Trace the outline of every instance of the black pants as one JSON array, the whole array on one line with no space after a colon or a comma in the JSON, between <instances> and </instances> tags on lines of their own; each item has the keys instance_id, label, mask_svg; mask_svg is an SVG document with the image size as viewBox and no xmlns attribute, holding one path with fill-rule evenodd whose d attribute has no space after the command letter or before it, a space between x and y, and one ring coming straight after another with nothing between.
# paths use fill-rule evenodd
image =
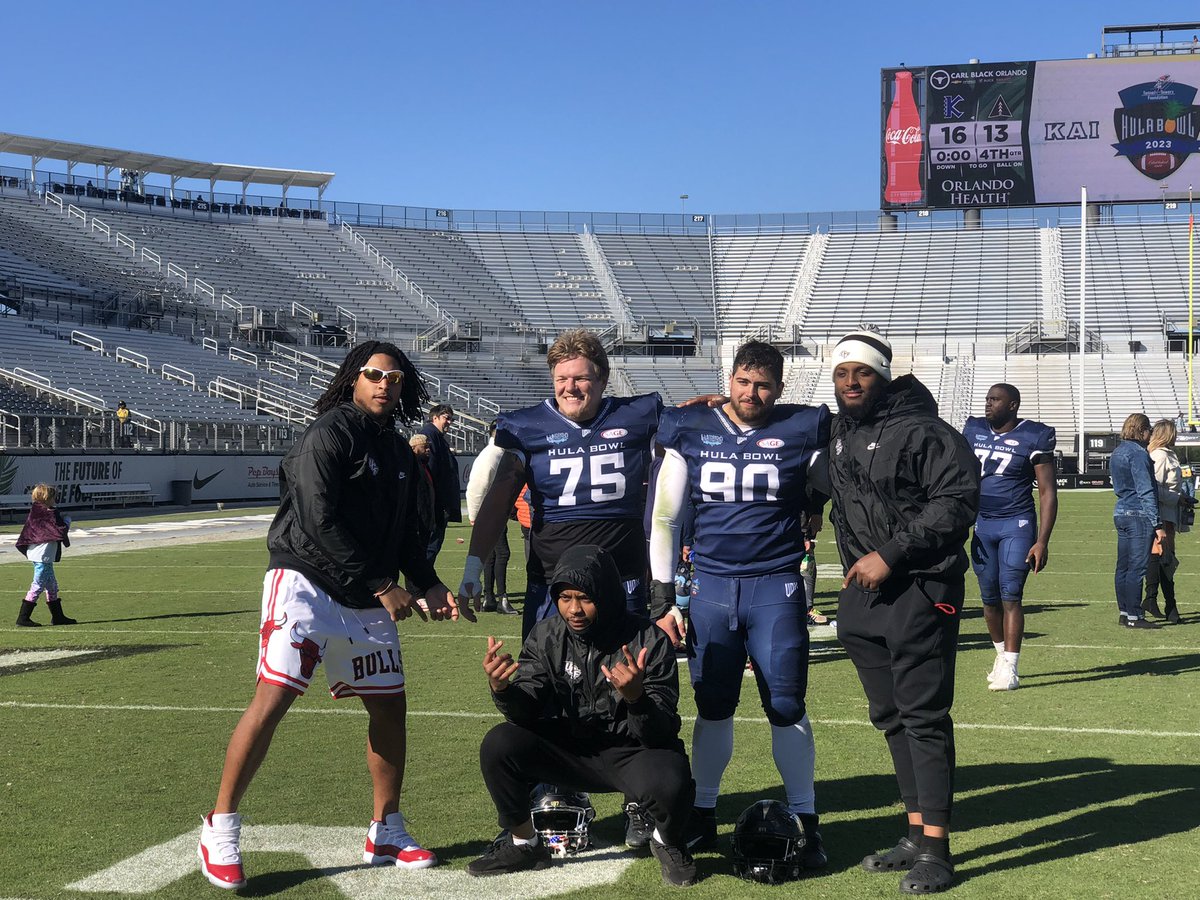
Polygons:
<instances>
[{"instance_id":1,"label":"black pants","mask_svg":"<svg viewBox=\"0 0 1200 900\"><path fill-rule=\"evenodd\" d=\"M868 700L870 721L883 732L892 756L901 796L907 811L921 813L924 824L948 827L952 805L955 753L950 710L953 702L955 658L964 588L963 576L946 583L901 576L885 582L882 591L868 592L853 584L840 592L838 612L838 636L856 667Z\"/></svg>"},{"instance_id":2,"label":"black pants","mask_svg":"<svg viewBox=\"0 0 1200 900\"><path fill-rule=\"evenodd\" d=\"M598 748L571 735L565 720L541 720L526 728L506 721L493 728L484 738L480 751L482 775L498 812L499 826L510 829L530 819L530 792L537 783L550 783L569 790L593 792L622 792L627 799L637 802L651 815L667 845L681 846L695 793L688 757L680 750L621 747Z\"/></svg>"},{"instance_id":3,"label":"black pants","mask_svg":"<svg viewBox=\"0 0 1200 900\"><path fill-rule=\"evenodd\" d=\"M1147 567L1145 582L1145 597L1147 601L1157 601L1160 585L1167 608L1176 608L1175 579L1176 559L1173 553L1169 554L1165 553L1161 555L1151 554Z\"/></svg>"},{"instance_id":4,"label":"black pants","mask_svg":"<svg viewBox=\"0 0 1200 900\"><path fill-rule=\"evenodd\" d=\"M483 569L483 596L485 601L490 601L507 594L507 569L511 554L506 527L501 533L495 548L485 561Z\"/></svg>"}]
</instances>

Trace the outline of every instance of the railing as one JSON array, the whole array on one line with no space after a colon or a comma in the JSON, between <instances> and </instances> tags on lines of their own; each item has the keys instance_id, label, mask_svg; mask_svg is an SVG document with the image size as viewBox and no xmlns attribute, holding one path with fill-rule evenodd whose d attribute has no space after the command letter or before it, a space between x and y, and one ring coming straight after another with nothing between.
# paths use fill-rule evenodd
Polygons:
<instances>
[{"instance_id":1,"label":"railing","mask_svg":"<svg viewBox=\"0 0 1200 900\"><path fill-rule=\"evenodd\" d=\"M201 279L197 277L193 279L193 292L202 294L208 297L215 302L216 298L215 288Z\"/></svg>"},{"instance_id":2,"label":"railing","mask_svg":"<svg viewBox=\"0 0 1200 900\"><path fill-rule=\"evenodd\" d=\"M142 246L140 258L143 263L148 263L155 266L156 270L161 271L162 265L161 258L157 253Z\"/></svg>"},{"instance_id":3,"label":"railing","mask_svg":"<svg viewBox=\"0 0 1200 900\"><path fill-rule=\"evenodd\" d=\"M91 224L90 231L98 231L105 236L106 242L111 241L111 230L109 226L97 218L93 216L91 220Z\"/></svg>"},{"instance_id":4,"label":"railing","mask_svg":"<svg viewBox=\"0 0 1200 900\"><path fill-rule=\"evenodd\" d=\"M444 311L438 303L426 294L424 290L412 280L346 222L342 222L339 233L342 238L349 241L351 246L365 256L368 261L373 261L397 286L401 287L411 295L416 296L426 307L432 311L436 319L443 321L453 328L457 328L457 320Z\"/></svg>"},{"instance_id":5,"label":"railing","mask_svg":"<svg viewBox=\"0 0 1200 900\"><path fill-rule=\"evenodd\" d=\"M175 263L168 261L166 267L167 272L166 277L169 284L171 277L179 278L184 286L187 287L189 282L188 274L182 267Z\"/></svg>"},{"instance_id":6,"label":"railing","mask_svg":"<svg viewBox=\"0 0 1200 900\"><path fill-rule=\"evenodd\" d=\"M68 205L67 214L68 218L78 218L86 228L88 220L87 213L83 210L73 205Z\"/></svg>"},{"instance_id":7,"label":"railing","mask_svg":"<svg viewBox=\"0 0 1200 900\"><path fill-rule=\"evenodd\" d=\"M105 346L102 340L79 330L73 330L70 335L70 343L79 345L96 352L103 354L105 351Z\"/></svg>"},{"instance_id":8,"label":"railing","mask_svg":"<svg viewBox=\"0 0 1200 900\"><path fill-rule=\"evenodd\" d=\"M583 231L579 236L579 242L596 275L600 287L614 321L636 328L637 323L632 313L628 298L621 290L601 246L585 224Z\"/></svg>"},{"instance_id":9,"label":"railing","mask_svg":"<svg viewBox=\"0 0 1200 900\"><path fill-rule=\"evenodd\" d=\"M150 367L149 358L144 354L118 346L116 350L115 358L117 362L130 362L136 367L149 371Z\"/></svg>"},{"instance_id":10,"label":"railing","mask_svg":"<svg viewBox=\"0 0 1200 900\"><path fill-rule=\"evenodd\" d=\"M807 312L829 241L829 236L825 233L818 233L811 236L805 249L805 253L800 265L793 288L789 296L785 314L781 323L782 333L787 334L802 325Z\"/></svg>"},{"instance_id":11,"label":"railing","mask_svg":"<svg viewBox=\"0 0 1200 900\"><path fill-rule=\"evenodd\" d=\"M193 391L197 390L197 384L195 376L193 373L178 367L168 364L163 364L160 369L160 373L163 380L172 380L190 387Z\"/></svg>"},{"instance_id":12,"label":"railing","mask_svg":"<svg viewBox=\"0 0 1200 900\"><path fill-rule=\"evenodd\" d=\"M259 358L257 354L243 350L240 348L232 346L228 348L228 359L233 360L251 363L255 368L259 368Z\"/></svg>"},{"instance_id":13,"label":"railing","mask_svg":"<svg viewBox=\"0 0 1200 900\"><path fill-rule=\"evenodd\" d=\"M285 376L295 381L299 381L299 375L298 370L294 367L272 359L268 359L266 364L268 372Z\"/></svg>"},{"instance_id":14,"label":"railing","mask_svg":"<svg viewBox=\"0 0 1200 900\"><path fill-rule=\"evenodd\" d=\"M207 350L219 355L219 342L214 338L204 337L206 338L202 338L201 345L203 350Z\"/></svg>"},{"instance_id":15,"label":"railing","mask_svg":"<svg viewBox=\"0 0 1200 900\"><path fill-rule=\"evenodd\" d=\"M134 241L118 231L116 238L116 245L119 247L127 247L136 259L136 246Z\"/></svg>"}]
</instances>

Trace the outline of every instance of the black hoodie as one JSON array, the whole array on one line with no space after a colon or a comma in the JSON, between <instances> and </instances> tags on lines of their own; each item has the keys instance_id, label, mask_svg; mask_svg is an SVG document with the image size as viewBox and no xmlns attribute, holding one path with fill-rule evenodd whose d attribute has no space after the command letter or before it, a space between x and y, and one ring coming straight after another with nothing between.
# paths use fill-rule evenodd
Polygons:
<instances>
[{"instance_id":1,"label":"black hoodie","mask_svg":"<svg viewBox=\"0 0 1200 900\"><path fill-rule=\"evenodd\" d=\"M910 374L889 383L883 397L861 422L841 412L835 417L831 431L829 467L833 499L832 515L843 565L847 571L860 558L876 550L896 574L945 580L963 575L969 563L963 546L979 509L980 466L965 438L937 415L936 402L926 387Z\"/></svg>"},{"instance_id":2,"label":"black hoodie","mask_svg":"<svg viewBox=\"0 0 1200 900\"><path fill-rule=\"evenodd\" d=\"M625 604L625 591L612 556L600 547L579 544L562 553L551 580L552 595L568 585L582 591L595 603L597 614L594 623L584 632L574 632L558 613L538 623L526 639L519 656L519 668L506 689L492 695L497 706L509 721L526 725L542 718L562 718L571 722L573 735L597 747L636 746L685 751L678 736L681 724L677 711L679 690L675 650L661 630L647 620L628 615ZM642 647L648 648L642 698L629 704L606 679L600 666L611 668L626 660L621 646L627 646L635 661Z\"/></svg>"}]
</instances>

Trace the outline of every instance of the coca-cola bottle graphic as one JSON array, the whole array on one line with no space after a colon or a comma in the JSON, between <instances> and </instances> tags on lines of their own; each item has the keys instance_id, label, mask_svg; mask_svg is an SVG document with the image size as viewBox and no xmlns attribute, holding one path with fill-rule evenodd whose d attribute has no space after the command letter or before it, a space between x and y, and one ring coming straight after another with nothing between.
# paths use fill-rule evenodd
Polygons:
<instances>
[{"instance_id":1,"label":"coca-cola bottle graphic","mask_svg":"<svg viewBox=\"0 0 1200 900\"><path fill-rule=\"evenodd\" d=\"M921 180L923 159L923 144L920 116L913 93L913 77L911 71L895 72L894 95L886 122L884 147L887 170L884 200L893 204L920 203L924 198Z\"/></svg>"}]
</instances>

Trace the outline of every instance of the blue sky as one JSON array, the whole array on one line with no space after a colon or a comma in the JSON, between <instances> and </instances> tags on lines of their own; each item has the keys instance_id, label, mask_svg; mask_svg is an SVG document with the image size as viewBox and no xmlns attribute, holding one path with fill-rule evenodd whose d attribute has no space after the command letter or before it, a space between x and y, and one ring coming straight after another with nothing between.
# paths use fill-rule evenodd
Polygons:
<instances>
[{"instance_id":1,"label":"blue sky","mask_svg":"<svg viewBox=\"0 0 1200 900\"><path fill-rule=\"evenodd\" d=\"M684 192L689 213L869 210L879 206L879 68L959 62L974 57L994 61L1080 57L1099 48L1101 26L1144 21L1181 22L1200 17L1195 5L1168 1L1138 10L1128 2L886 3L685 2L681 0L380 2L273 2L85 3L70 1L12 16L3 59L7 97L0 130L214 161L337 172L326 199L465 208L677 212Z\"/></svg>"}]
</instances>

